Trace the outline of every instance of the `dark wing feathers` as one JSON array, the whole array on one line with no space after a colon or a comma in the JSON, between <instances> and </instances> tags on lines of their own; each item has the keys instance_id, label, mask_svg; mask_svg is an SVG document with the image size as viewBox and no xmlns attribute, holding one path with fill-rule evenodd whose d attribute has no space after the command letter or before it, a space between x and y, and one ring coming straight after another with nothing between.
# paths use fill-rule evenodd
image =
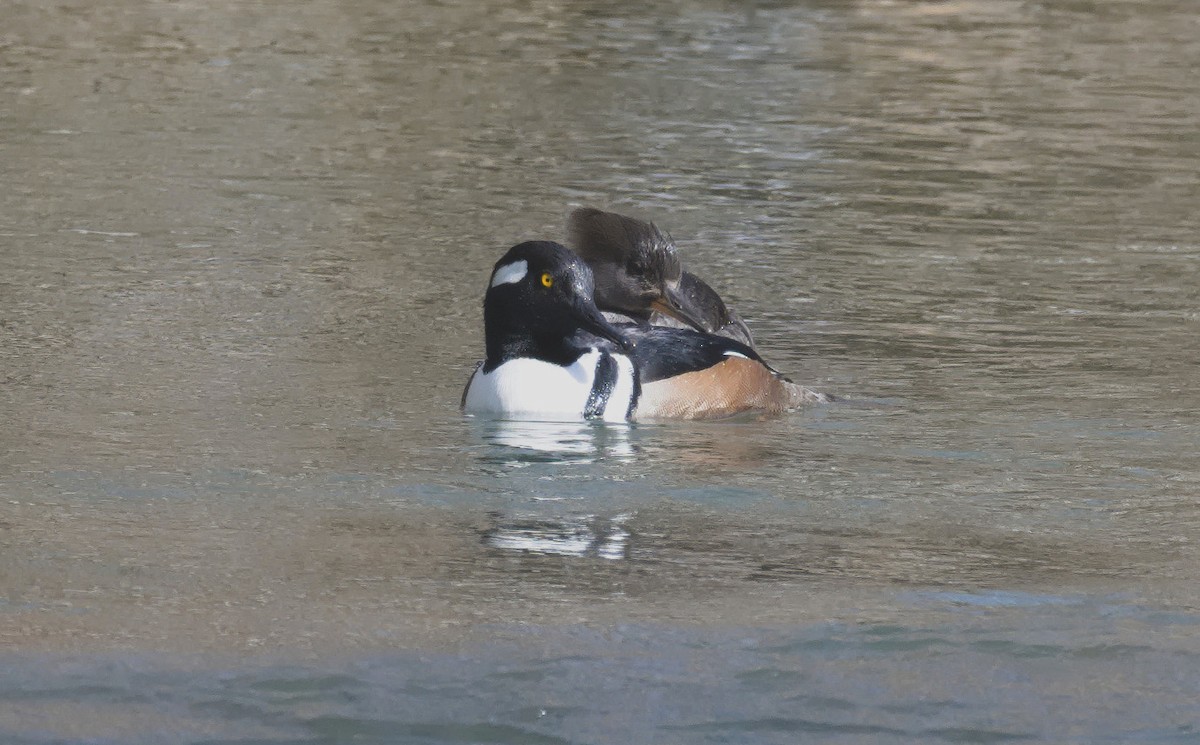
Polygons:
<instances>
[{"instance_id":1,"label":"dark wing feathers","mask_svg":"<svg viewBox=\"0 0 1200 745\"><path fill-rule=\"evenodd\" d=\"M640 380L643 385L690 372L707 369L737 355L756 361L771 369L751 347L730 338L701 333L694 330L643 325L619 324L618 328L625 337L634 343L633 351L628 352L637 366Z\"/></svg>"}]
</instances>

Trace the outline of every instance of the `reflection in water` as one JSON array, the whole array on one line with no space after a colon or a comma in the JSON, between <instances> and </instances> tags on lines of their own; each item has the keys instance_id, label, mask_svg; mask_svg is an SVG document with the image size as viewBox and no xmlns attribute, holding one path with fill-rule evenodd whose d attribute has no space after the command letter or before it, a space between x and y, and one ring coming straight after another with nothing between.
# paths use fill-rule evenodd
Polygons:
<instances>
[{"instance_id":1,"label":"reflection in water","mask_svg":"<svg viewBox=\"0 0 1200 745\"><path fill-rule=\"evenodd\" d=\"M510 465L518 465L523 463L564 461L576 463L590 463L600 459L628 460L637 453L631 441L631 426L627 424L583 421L570 422L522 421L482 418L469 418L483 441L502 449L485 454L485 460Z\"/></svg>"},{"instance_id":2,"label":"reflection in water","mask_svg":"<svg viewBox=\"0 0 1200 745\"><path fill-rule=\"evenodd\" d=\"M494 525L484 532L483 539L486 545L499 549L579 557L593 556L611 560L627 558L630 534L624 524L632 517L628 514L619 514L609 518L587 515L572 519L549 519L537 517L507 517L493 512Z\"/></svg>"},{"instance_id":3,"label":"reflection in water","mask_svg":"<svg viewBox=\"0 0 1200 745\"><path fill-rule=\"evenodd\" d=\"M520 421L485 418L470 418L479 437L490 446L482 458L487 464L502 466L505 470L543 463L552 468L544 477L558 484L553 495L533 496L534 501L546 505L580 497L577 484L561 479L557 466L568 464L583 465L604 461L622 463L630 462L638 452L632 441L633 427L627 424L581 421L573 422ZM490 513L491 526L482 531L483 544L491 548L536 554L613 559L626 558L629 535L624 526L630 514L601 517L594 514L576 515L538 514L524 508L512 515L499 512Z\"/></svg>"}]
</instances>

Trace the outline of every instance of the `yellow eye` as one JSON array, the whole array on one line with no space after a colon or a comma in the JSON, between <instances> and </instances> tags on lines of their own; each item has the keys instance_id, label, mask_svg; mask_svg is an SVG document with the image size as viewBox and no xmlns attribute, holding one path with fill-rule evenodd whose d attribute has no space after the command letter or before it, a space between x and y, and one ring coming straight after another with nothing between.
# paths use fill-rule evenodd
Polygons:
<instances>
[{"instance_id":1,"label":"yellow eye","mask_svg":"<svg viewBox=\"0 0 1200 745\"><path fill-rule=\"evenodd\" d=\"M552 275L549 273L543 273L540 278L541 282L544 287L549 288L553 286L554 281Z\"/></svg>"}]
</instances>

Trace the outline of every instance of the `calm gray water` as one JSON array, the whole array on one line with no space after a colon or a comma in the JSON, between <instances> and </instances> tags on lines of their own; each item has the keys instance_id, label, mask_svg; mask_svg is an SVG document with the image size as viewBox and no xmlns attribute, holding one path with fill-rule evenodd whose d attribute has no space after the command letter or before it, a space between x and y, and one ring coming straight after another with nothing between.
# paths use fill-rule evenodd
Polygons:
<instances>
[{"instance_id":1,"label":"calm gray water","mask_svg":"<svg viewBox=\"0 0 1200 745\"><path fill-rule=\"evenodd\" d=\"M0 737L4 743L1059 743L1200 742L1200 215L1200 16L1191 0L726 2L474 3L34 2L0 5ZM482 350L480 302L492 262L518 239L562 237L565 216L583 204L653 219L675 236L686 262L741 310L773 364L842 401L777 419L625 427L509 424L466 419L456 410L463 381Z\"/></svg>"}]
</instances>

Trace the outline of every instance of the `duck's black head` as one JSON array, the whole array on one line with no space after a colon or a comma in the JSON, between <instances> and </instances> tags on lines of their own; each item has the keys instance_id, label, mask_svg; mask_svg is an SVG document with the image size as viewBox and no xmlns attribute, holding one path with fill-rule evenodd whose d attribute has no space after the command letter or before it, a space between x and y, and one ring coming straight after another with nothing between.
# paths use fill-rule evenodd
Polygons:
<instances>
[{"instance_id":1,"label":"duck's black head","mask_svg":"<svg viewBox=\"0 0 1200 745\"><path fill-rule=\"evenodd\" d=\"M485 333L487 348L487 364L494 366L514 357L529 357L565 364L572 361L599 337L627 350L631 345L602 315L594 301L594 280L591 270L576 254L560 244L546 241L529 241L514 246L495 265L484 301Z\"/></svg>"}]
</instances>

